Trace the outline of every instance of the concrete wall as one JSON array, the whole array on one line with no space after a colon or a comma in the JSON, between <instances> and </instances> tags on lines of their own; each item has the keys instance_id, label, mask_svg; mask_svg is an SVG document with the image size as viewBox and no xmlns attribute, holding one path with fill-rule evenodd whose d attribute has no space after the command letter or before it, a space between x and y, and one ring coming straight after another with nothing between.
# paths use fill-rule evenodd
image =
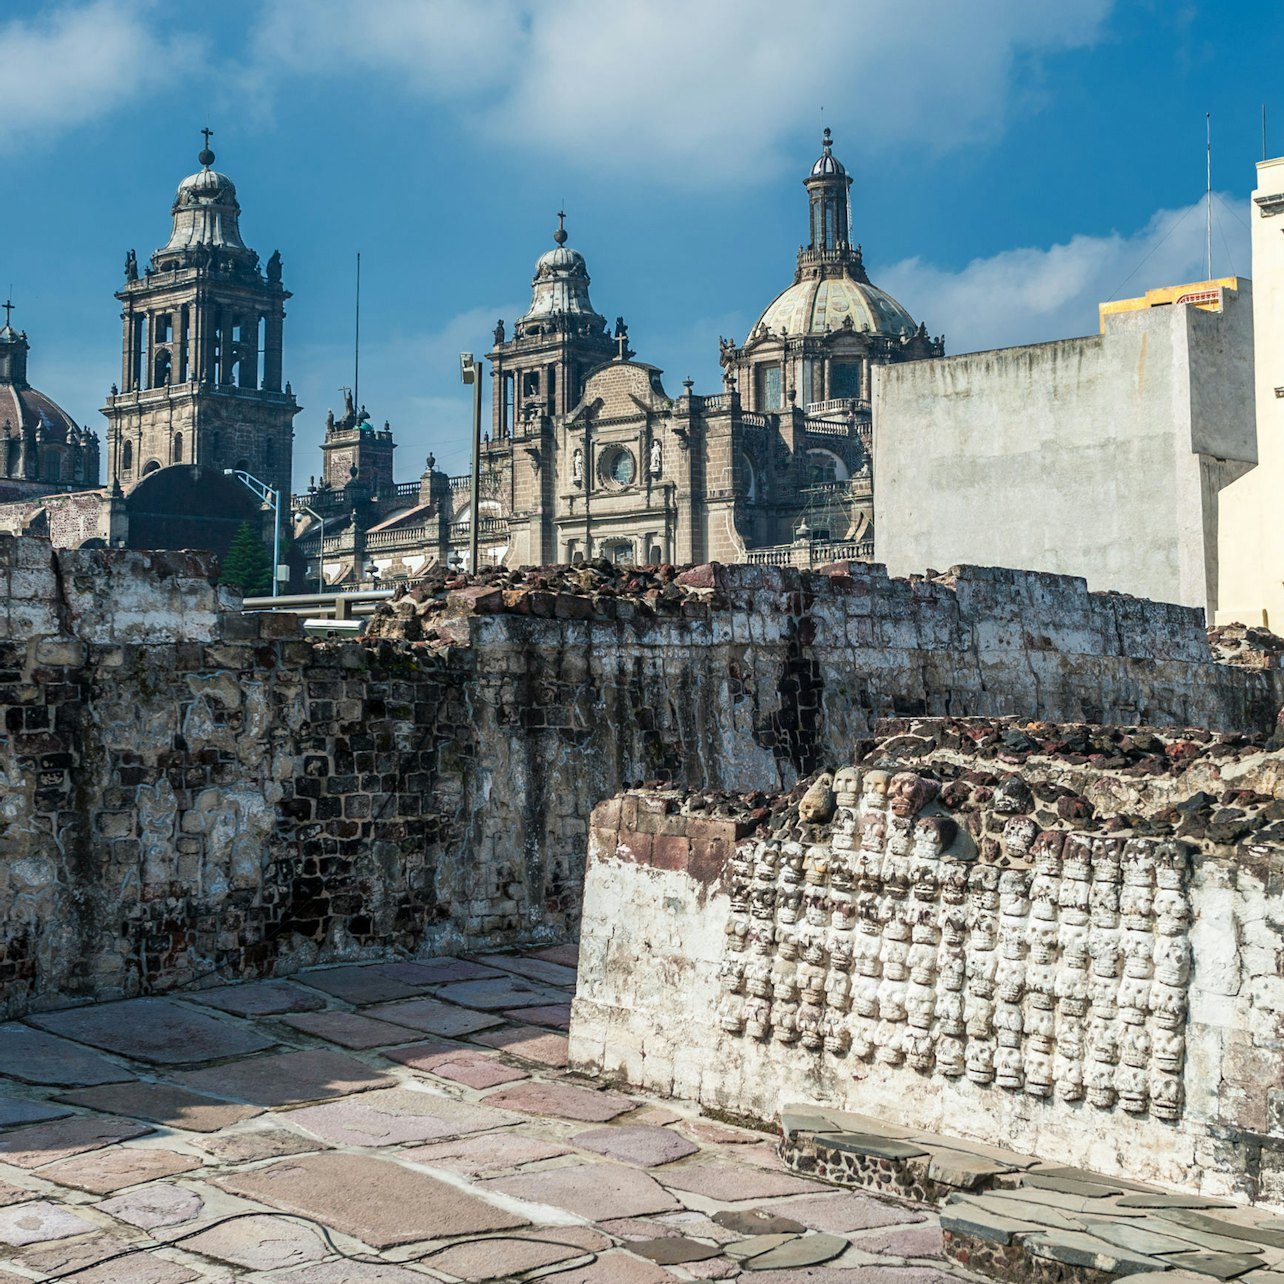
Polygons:
<instances>
[{"instance_id":1,"label":"concrete wall","mask_svg":"<svg viewBox=\"0 0 1284 1284\"><path fill-rule=\"evenodd\" d=\"M1167 739L1163 756L1189 764L1184 780L1153 762L1121 771L1040 759L1028 752L979 758L970 745L999 739L1005 728L969 728L945 751L936 729L912 726L865 756L892 771L840 771L829 789L768 801L753 814L729 800L654 791L624 794L594 812L570 1053L573 1068L771 1122L786 1103L819 1103L1121 1176L1284 1206L1284 987L1277 960L1284 915L1284 843L1277 823L1284 786L1282 756L1219 743L1210 756L1180 736ZM1198 790L1238 790L1235 810L1202 805ZM894 760L907 742L926 754L902 775ZM1150 819L1144 832L1125 816L1135 808ZM1117 758L1137 757L1115 736Z\"/></svg>"},{"instance_id":2,"label":"concrete wall","mask_svg":"<svg viewBox=\"0 0 1284 1284\"><path fill-rule=\"evenodd\" d=\"M884 367L875 374L875 551L894 575L961 562L1022 566L1085 577L1091 590L1109 589L1208 609L1216 606L1217 490L1255 461L1252 410L1252 298L1247 288L1226 294L1222 315L1185 307L1156 308L1106 317L1104 335Z\"/></svg>"},{"instance_id":3,"label":"concrete wall","mask_svg":"<svg viewBox=\"0 0 1284 1284\"><path fill-rule=\"evenodd\" d=\"M294 617L248 615L210 582L212 563L198 554L52 550L43 541L0 537L0 1004L9 1013L83 997L159 992L176 985L285 971L320 960L559 938L578 923L589 813L629 781L668 779L741 791L788 785L868 733L878 715L947 711L1269 728L1284 697L1283 672L1213 664L1197 614L1181 608L1086 593L1082 582L1017 572L964 570L939 582L889 581L881 568L854 564L825 575L755 567L696 567L665 588L606 596L557 586L550 570L510 590L471 585L430 603L398 602L376 623L385 636L331 644L299 638Z\"/></svg>"},{"instance_id":4,"label":"concrete wall","mask_svg":"<svg viewBox=\"0 0 1284 1284\"><path fill-rule=\"evenodd\" d=\"M1222 494L1219 550L1221 569L1216 622L1239 622L1284 632L1284 523L1280 519L1280 503L1284 488L1284 399L1275 391L1284 385L1284 213L1284 158L1276 158L1257 165L1257 188L1249 208L1254 285L1255 400L1259 466L1236 481Z\"/></svg>"}]
</instances>

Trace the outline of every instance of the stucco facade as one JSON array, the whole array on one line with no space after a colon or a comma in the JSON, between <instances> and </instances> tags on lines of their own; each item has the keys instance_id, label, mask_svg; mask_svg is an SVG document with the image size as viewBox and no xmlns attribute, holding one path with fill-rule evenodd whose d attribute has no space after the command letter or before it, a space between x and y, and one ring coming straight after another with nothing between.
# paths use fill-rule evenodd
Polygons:
<instances>
[{"instance_id":1,"label":"stucco facade","mask_svg":"<svg viewBox=\"0 0 1284 1284\"><path fill-rule=\"evenodd\" d=\"M1250 207L1252 260L1254 281L1253 310L1255 362L1253 390L1257 431L1257 467L1228 487L1221 497L1222 518L1219 534L1220 583L1216 622L1266 625L1276 632L1284 631L1284 524L1280 520L1280 498L1284 483L1284 297L1284 158L1276 158L1257 164L1258 185Z\"/></svg>"},{"instance_id":2,"label":"stucco facade","mask_svg":"<svg viewBox=\"0 0 1284 1284\"><path fill-rule=\"evenodd\" d=\"M962 562L1005 565L1083 576L1093 590L1112 590L1204 608L1211 620L1218 598L1218 525L1221 492L1257 462L1252 399L1253 297L1249 281L1239 280L1237 289L1223 289L1219 313L1188 306L1153 307L1104 317L1104 334L878 369L874 385L875 556L898 575Z\"/></svg>"}]
</instances>

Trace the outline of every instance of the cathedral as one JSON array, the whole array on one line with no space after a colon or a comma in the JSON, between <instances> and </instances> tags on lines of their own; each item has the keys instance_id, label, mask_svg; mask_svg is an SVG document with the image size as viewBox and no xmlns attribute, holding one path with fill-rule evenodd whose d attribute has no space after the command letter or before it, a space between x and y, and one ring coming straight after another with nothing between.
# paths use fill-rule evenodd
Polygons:
<instances>
[{"instance_id":1,"label":"cathedral","mask_svg":"<svg viewBox=\"0 0 1284 1284\"><path fill-rule=\"evenodd\" d=\"M477 522L480 564L543 564L605 557L621 564L760 561L804 564L873 557L871 378L874 366L943 355L943 343L870 280L851 230L851 182L826 129L821 153L806 175L807 222L792 281L768 305L742 342L721 340L722 390L698 395L689 379L676 397L664 387L661 370L636 358L622 316L612 325L593 305L586 259L569 245L564 215L534 270L529 308L508 327L499 321L489 353L492 415L481 446L478 513L470 512L470 478L447 476L430 457L417 479L395 480L393 433L346 394L341 414L325 419L320 480L291 499L282 520L298 551L293 589L346 589L416 577L434 565L467 568L473 522ZM279 251L263 262L242 238L236 185L216 169L207 131L197 170L177 185L168 240L142 265L130 249L121 288L121 373L106 399L107 479L99 482L98 441L26 384L27 339L5 324L0 341L0 528L46 533L58 543L226 549L243 521L271 531L265 505L234 474L253 479L262 491L289 496L297 403L283 375L286 290Z\"/></svg>"},{"instance_id":2,"label":"cathedral","mask_svg":"<svg viewBox=\"0 0 1284 1284\"><path fill-rule=\"evenodd\" d=\"M834 153L829 129L806 178L808 242L799 249L793 280L765 309L742 343L721 342L722 392L700 396L688 380L677 397L665 390L660 370L635 358L622 317L612 327L592 303L586 259L570 245L562 214L550 248L536 262L529 309L508 328L499 321L489 353L492 416L480 455L479 561L512 565L557 563L600 557L623 563L746 561L800 563L873 557L870 378L873 366L943 355L943 346L895 300L871 283L850 233L850 176ZM327 421L323 483L304 498L314 515L298 531L315 576L333 584L412 577L437 561L465 567L471 526L467 477L445 478L429 463L418 483L391 484L392 436L349 405L342 421Z\"/></svg>"}]
</instances>

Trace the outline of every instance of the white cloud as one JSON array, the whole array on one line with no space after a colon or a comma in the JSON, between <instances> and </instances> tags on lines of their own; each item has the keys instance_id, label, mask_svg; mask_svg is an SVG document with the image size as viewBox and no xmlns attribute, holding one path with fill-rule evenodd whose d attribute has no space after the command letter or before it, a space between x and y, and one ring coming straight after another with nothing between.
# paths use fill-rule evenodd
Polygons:
<instances>
[{"instance_id":1,"label":"white cloud","mask_svg":"<svg viewBox=\"0 0 1284 1284\"><path fill-rule=\"evenodd\" d=\"M796 159L796 133L831 123L841 145L868 151L914 142L938 149L999 135L1022 62L1042 53L1091 43L1101 32L1112 0L1079 0L1069 5L1030 4L1027 0L905 0L893 6L878 0L794 0L784 9L774 0L648 0L644 3L603 3L599 0L384 0L373 6L361 0L268 0L254 42L258 58L307 74L373 72L419 96L452 105L498 147L529 146L596 172L639 171L677 185L704 186L750 169L761 179Z\"/></svg>"},{"instance_id":2,"label":"white cloud","mask_svg":"<svg viewBox=\"0 0 1284 1284\"><path fill-rule=\"evenodd\" d=\"M183 76L196 61L199 46L191 37L180 35L165 40L156 35L148 15L155 7L146 0L94 0L85 4L46 5L35 20L15 19L0 25L0 67L4 67L4 108L0 115L0 151L13 151L32 141L107 115L126 103Z\"/></svg>"},{"instance_id":3,"label":"white cloud","mask_svg":"<svg viewBox=\"0 0 1284 1284\"><path fill-rule=\"evenodd\" d=\"M1158 211L1143 228L1131 235L1075 236L1069 242L1045 248L1015 248L951 271L914 256L880 272L877 281L935 333L945 333L947 352L956 353L1095 333L1098 328L1098 304L1112 298L1137 297L1150 288L1201 280L1205 277L1205 207L1202 201L1182 209ZM1219 194L1214 205L1214 272L1220 276L1249 272L1249 236L1239 204Z\"/></svg>"}]
</instances>

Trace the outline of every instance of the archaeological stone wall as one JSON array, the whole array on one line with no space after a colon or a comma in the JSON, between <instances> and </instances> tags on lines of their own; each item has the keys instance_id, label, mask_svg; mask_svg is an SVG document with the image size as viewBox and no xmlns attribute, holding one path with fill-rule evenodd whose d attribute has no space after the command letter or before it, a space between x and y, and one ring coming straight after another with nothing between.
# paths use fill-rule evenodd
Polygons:
<instances>
[{"instance_id":1,"label":"archaeological stone wall","mask_svg":"<svg viewBox=\"0 0 1284 1284\"><path fill-rule=\"evenodd\" d=\"M1128 729L1084 738L1081 729L924 720L894 728L866 747L861 761L752 811L731 798L660 790L625 793L594 812L571 1054L575 1066L719 1109L772 1120L785 1103L811 1101L1119 1175L1284 1205L1284 755L1238 736L1190 738Z\"/></svg>"},{"instance_id":2,"label":"archaeological stone wall","mask_svg":"<svg viewBox=\"0 0 1284 1284\"><path fill-rule=\"evenodd\" d=\"M821 763L840 760L881 714L954 711L1269 728L1281 701L1279 671L1213 663L1197 612L1088 593L1078 580L968 568L931 581L890 581L879 567L836 567L825 574L711 566L636 578L584 568L442 584L392 603L363 641L323 642L302 638L293 617L242 614L237 601L211 584L213 565L200 555L81 550L53 553L44 541L0 536L0 993L6 1011L282 971L321 960L560 938L578 924L590 811L628 782L669 780L742 792L786 787Z\"/></svg>"}]
</instances>

